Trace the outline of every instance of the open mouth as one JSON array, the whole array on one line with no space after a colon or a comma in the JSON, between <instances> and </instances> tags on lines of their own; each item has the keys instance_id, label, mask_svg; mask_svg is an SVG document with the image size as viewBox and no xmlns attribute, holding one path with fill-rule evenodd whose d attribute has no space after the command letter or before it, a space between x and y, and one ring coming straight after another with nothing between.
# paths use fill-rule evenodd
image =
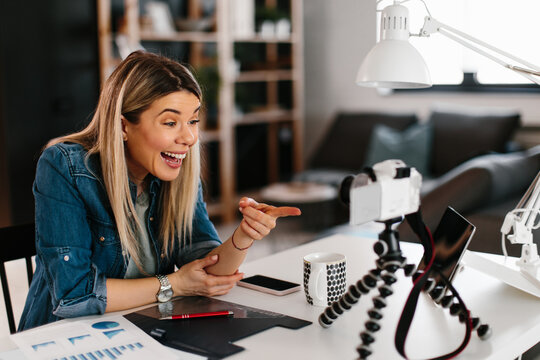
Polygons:
<instances>
[{"instance_id":1,"label":"open mouth","mask_svg":"<svg viewBox=\"0 0 540 360\"><path fill-rule=\"evenodd\" d=\"M174 167L180 166L182 160L186 157L186 153L181 154L166 152L161 152L160 154L166 163Z\"/></svg>"}]
</instances>

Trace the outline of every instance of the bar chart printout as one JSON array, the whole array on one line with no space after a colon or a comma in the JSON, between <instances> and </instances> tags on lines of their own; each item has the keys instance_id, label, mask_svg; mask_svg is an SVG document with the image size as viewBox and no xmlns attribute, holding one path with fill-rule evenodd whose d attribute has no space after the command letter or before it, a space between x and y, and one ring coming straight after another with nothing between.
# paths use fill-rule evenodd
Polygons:
<instances>
[{"instance_id":1,"label":"bar chart printout","mask_svg":"<svg viewBox=\"0 0 540 360\"><path fill-rule=\"evenodd\" d=\"M29 360L102 360L133 359L148 359L157 358L161 360L178 359L178 354L165 347L149 336L122 316L113 316L90 320L80 320L26 331L12 335L11 338Z\"/></svg>"}]
</instances>

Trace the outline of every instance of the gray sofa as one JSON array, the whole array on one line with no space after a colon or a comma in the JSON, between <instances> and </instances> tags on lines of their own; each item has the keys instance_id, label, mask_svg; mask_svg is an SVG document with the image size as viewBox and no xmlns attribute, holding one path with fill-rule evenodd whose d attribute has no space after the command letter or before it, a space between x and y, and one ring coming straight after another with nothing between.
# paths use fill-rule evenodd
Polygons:
<instances>
[{"instance_id":1,"label":"gray sofa","mask_svg":"<svg viewBox=\"0 0 540 360\"><path fill-rule=\"evenodd\" d=\"M314 153L306 171L296 175L294 180L320 182L338 186L346 175L359 173L362 168L389 157L399 158L421 170L424 179L421 194L422 214L427 225L434 231L446 207L451 206L477 226L477 231L470 245L470 249L501 254L500 227L506 213L514 208L540 169L540 146L527 150L518 148L512 141L513 134L520 127L520 115L514 112L498 113L447 111L433 111L426 122L420 124L415 114L353 113L339 113ZM348 222L348 209L336 201L334 213L327 216L333 216L336 224ZM404 222L399 228L401 239L407 241L417 241L409 226ZM519 256L519 247L509 245L509 254Z\"/></svg>"},{"instance_id":2,"label":"gray sofa","mask_svg":"<svg viewBox=\"0 0 540 360\"><path fill-rule=\"evenodd\" d=\"M431 229L435 229L447 206L451 206L476 226L476 232L469 246L471 250L502 254L500 228L507 213L514 209L540 169L540 145L527 150L500 154L491 154L476 157L461 164L439 177L425 181L421 201L422 214L425 222ZM407 241L417 241L407 224L403 223L399 228L401 239ZM519 257L521 246L507 243L508 254ZM536 242L540 242L540 231L536 231L534 237Z\"/></svg>"}]
</instances>

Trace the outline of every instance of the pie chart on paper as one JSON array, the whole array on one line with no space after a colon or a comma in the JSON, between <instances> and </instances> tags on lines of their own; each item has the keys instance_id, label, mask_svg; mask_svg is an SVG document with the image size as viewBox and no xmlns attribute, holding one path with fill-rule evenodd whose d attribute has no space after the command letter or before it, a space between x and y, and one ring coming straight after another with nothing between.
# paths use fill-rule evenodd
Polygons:
<instances>
[{"instance_id":1,"label":"pie chart on paper","mask_svg":"<svg viewBox=\"0 0 540 360\"><path fill-rule=\"evenodd\" d=\"M119 323L114 321L103 321L92 324L92 326L93 328L102 330L105 329L109 329L114 328L119 326Z\"/></svg>"}]
</instances>

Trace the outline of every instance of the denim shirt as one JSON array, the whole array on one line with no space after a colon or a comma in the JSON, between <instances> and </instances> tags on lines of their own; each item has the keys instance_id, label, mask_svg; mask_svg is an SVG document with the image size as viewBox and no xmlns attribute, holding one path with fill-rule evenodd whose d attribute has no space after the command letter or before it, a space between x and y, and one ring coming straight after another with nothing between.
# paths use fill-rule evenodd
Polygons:
<instances>
[{"instance_id":1,"label":"denim shirt","mask_svg":"<svg viewBox=\"0 0 540 360\"><path fill-rule=\"evenodd\" d=\"M102 179L99 155L87 156L87 152L80 144L62 143L46 149L39 159L33 189L35 200L36 251L36 268L19 326L19 331L65 318L105 313L107 301L106 278L123 278L127 268L109 200ZM151 242L155 248L157 268L159 274L173 273L175 265L179 268L185 264L202 257L221 244L215 228L209 219L200 184L194 216L192 234L184 247L177 236L172 256L163 255L162 244L158 239L161 181L153 176L149 185L149 203L148 214L145 222ZM137 195L136 185L130 182L130 191L134 203Z\"/></svg>"}]
</instances>

